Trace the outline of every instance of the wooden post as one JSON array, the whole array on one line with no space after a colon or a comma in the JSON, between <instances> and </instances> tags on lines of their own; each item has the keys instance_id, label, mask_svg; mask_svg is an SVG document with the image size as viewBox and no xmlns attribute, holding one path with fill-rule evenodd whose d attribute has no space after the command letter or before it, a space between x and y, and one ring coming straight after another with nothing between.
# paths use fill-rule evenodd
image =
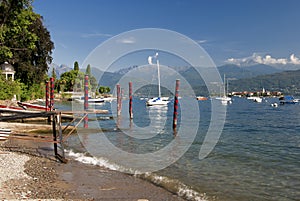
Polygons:
<instances>
[{"instance_id":1,"label":"wooden post","mask_svg":"<svg viewBox=\"0 0 300 201\"><path fill-rule=\"evenodd\" d=\"M121 101L121 91L120 84L118 84L116 85L117 89L117 116L120 116L121 114L121 103L120 105Z\"/></svg>"},{"instance_id":2,"label":"wooden post","mask_svg":"<svg viewBox=\"0 0 300 201\"><path fill-rule=\"evenodd\" d=\"M129 115L130 119L133 119L132 106L132 82L129 82Z\"/></svg>"},{"instance_id":3,"label":"wooden post","mask_svg":"<svg viewBox=\"0 0 300 201\"><path fill-rule=\"evenodd\" d=\"M50 93L50 109L49 107L50 111L53 111L54 109L54 79L52 76L50 79L50 88L51 86Z\"/></svg>"},{"instance_id":4,"label":"wooden post","mask_svg":"<svg viewBox=\"0 0 300 201\"><path fill-rule=\"evenodd\" d=\"M88 94L88 82L89 78L88 75L85 75L84 86L84 110L87 111L88 109L88 97L89 99ZM86 117L85 115L84 122L84 128L88 128L88 116L85 112Z\"/></svg>"},{"instance_id":5,"label":"wooden post","mask_svg":"<svg viewBox=\"0 0 300 201\"><path fill-rule=\"evenodd\" d=\"M177 79L176 82L175 92L174 103L173 119L173 130L176 130L177 126L177 122L178 106L178 100L179 90L180 80Z\"/></svg>"},{"instance_id":6,"label":"wooden post","mask_svg":"<svg viewBox=\"0 0 300 201\"><path fill-rule=\"evenodd\" d=\"M58 155L57 146L57 140L56 125L56 116L54 113L52 116L52 120L53 134L54 147L54 151L55 157Z\"/></svg>"},{"instance_id":7,"label":"wooden post","mask_svg":"<svg viewBox=\"0 0 300 201\"><path fill-rule=\"evenodd\" d=\"M49 111L50 107L49 109L49 81L46 81L45 84L46 85L45 88L46 91L45 96L45 101L46 111Z\"/></svg>"}]
</instances>

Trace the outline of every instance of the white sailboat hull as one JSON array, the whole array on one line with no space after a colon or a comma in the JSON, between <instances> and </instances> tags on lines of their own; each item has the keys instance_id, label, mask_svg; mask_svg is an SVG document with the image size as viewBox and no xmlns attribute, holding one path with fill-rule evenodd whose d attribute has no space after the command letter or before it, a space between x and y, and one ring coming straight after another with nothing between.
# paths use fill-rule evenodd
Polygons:
<instances>
[{"instance_id":1,"label":"white sailboat hull","mask_svg":"<svg viewBox=\"0 0 300 201\"><path fill-rule=\"evenodd\" d=\"M150 99L146 102L147 106L165 105L167 105L170 101L169 102L168 97L155 97Z\"/></svg>"}]
</instances>

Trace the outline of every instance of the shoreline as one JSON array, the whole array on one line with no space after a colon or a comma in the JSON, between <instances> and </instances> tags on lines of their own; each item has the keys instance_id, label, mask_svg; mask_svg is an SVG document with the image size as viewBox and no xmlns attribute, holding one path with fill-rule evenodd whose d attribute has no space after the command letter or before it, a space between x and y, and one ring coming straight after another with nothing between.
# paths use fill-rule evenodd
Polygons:
<instances>
[{"instance_id":1,"label":"shoreline","mask_svg":"<svg viewBox=\"0 0 300 201\"><path fill-rule=\"evenodd\" d=\"M7 161L0 166L1 172L3 167L7 172L7 179L0 178L0 197L2 200L13 199L39 199L72 200L104 200L153 201L169 200L172 201L184 201L184 199L166 190L147 181L137 177L108 169L103 167L84 164L69 158L69 162L66 164L58 163L52 155L53 151L51 145L28 142L24 142L13 140L9 140L5 142L0 142L0 158ZM21 171L16 174L16 170ZM13 177L14 174L18 175Z\"/></svg>"}]
</instances>

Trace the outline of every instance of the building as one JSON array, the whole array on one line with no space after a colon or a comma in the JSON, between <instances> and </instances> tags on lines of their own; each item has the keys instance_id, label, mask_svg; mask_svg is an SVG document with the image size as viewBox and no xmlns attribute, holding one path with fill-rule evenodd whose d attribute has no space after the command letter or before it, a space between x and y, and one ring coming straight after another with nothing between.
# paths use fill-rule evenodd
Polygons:
<instances>
[{"instance_id":1,"label":"building","mask_svg":"<svg viewBox=\"0 0 300 201\"><path fill-rule=\"evenodd\" d=\"M14 81L14 73L15 75L14 67L10 64L8 62L4 62L0 67L1 67L0 70L1 70L1 74L4 74L6 79L7 80L12 79L10 80Z\"/></svg>"}]
</instances>

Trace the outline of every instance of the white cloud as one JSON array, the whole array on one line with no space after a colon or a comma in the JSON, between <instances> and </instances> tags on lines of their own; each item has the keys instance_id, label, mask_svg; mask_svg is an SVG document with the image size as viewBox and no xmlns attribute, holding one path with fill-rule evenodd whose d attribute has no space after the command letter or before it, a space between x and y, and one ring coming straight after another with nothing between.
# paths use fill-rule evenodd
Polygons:
<instances>
[{"instance_id":1,"label":"white cloud","mask_svg":"<svg viewBox=\"0 0 300 201\"><path fill-rule=\"evenodd\" d=\"M136 42L136 39L133 37L128 37L130 38L126 38L120 39L116 42L121 43L128 44L132 44Z\"/></svg>"},{"instance_id":2,"label":"white cloud","mask_svg":"<svg viewBox=\"0 0 300 201\"><path fill-rule=\"evenodd\" d=\"M243 58L230 58L226 60L226 64L227 63L235 64L241 66L245 64L256 64L254 63L269 65L285 65L289 64L300 65L300 59L293 54L290 55L289 59L287 58L275 58L268 54L264 56L261 56L255 53L252 56Z\"/></svg>"},{"instance_id":3,"label":"white cloud","mask_svg":"<svg viewBox=\"0 0 300 201\"><path fill-rule=\"evenodd\" d=\"M111 37L112 35L111 34L99 33L84 33L86 34L82 34L81 37L84 38L101 37Z\"/></svg>"},{"instance_id":4,"label":"white cloud","mask_svg":"<svg viewBox=\"0 0 300 201\"><path fill-rule=\"evenodd\" d=\"M299 65L300 63L299 57L298 59L294 54L291 54L290 56L290 60L292 64L294 64Z\"/></svg>"},{"instance_id":5,"label":"white cloud","mask_svg":"<svg viewBox=\"0 0 300 201\"><path fill-rule=\"evenodd\" d=\"M198 44L202 44L207 42L207 40L198 40L196 41Z\"/></svg>"}]
</instances>

